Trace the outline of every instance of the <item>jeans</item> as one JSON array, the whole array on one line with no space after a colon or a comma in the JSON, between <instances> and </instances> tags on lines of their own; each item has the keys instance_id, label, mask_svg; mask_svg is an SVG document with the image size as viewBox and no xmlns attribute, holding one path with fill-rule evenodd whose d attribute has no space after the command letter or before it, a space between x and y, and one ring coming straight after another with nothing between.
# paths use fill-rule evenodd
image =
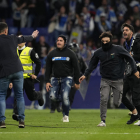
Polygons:
<instances>
[{"instance_id":1,"label":"jeans","mask_svg":"<svg viewBox=\"0 0 140 140\"><path fill-rule=\"evenodd\" d=\"M19 114L18 119L19 120L24 120L25 117L24 112L25 108L25 104L23 94L23 71L21 71L16 73L15 73L5 77L1 78L0 79L0 122L5 120L6 119L5 115L6 103L5 101L8 87L10 82L14 83L13 84L14 91L16 100L17 100L18 114Z\"/></svg>"},{"instance_id":2,"label":"jeans","mask_svg":"<svg viewBox=\"0 0 140 140\"><path fill-rule=\"evenodd\" d=\"M52 77L51 80L51 84L52 86L49 93L50 93L50 96L49 96L51 100L56 101L60 101L60 100L62 101L63 115L63 116L67 115L68 117L69 113L69 104L70 106L69 99L69 94L72 84L73 79L72 77L68 77L58 78Z\"/></svg>"}]
</instances>

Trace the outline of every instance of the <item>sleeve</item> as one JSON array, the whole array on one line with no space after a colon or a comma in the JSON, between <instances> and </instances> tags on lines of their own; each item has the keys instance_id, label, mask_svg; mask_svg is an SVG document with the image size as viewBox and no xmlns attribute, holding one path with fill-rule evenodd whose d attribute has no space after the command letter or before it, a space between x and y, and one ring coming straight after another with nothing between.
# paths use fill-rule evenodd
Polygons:
<instances>
[{"instance_id":1,"label":"sleeve","mask_svg":"<svg viewBox=\"0 0 140 140\"><path fill-rule=\"evenodd\" d=\"M135 61L139 61L140 63L140 41L137 46L137 54L134 54L133 57Z\"/></svg>"},{"instance_id":2,"label":"sleeve","mask_svg":"<svg viewBox=\"0 0 140 140\"><path fill-rule=\"evenodd\" d=\"M36 52L32 49L30 56L32 61L36 64L35 71L35 72L36 77L39 73L41 68L41 62L37 53L34 53Z\"/></svg>"},{"instance_id":3,"label":"sleeve","mask_svg":"<svg viewBox=\"0 0 140 140\"><path fill-rule=\"evenodd\" d=\"M23 36L19 37L15 36L16 38L16 40L17 44L18 44L30 41L34 40L32 39L34 38L30 35L31 36Z\"/></svg>"},{"instance_id":4,"label":"sleeve","mask_svg":"<svg viewBox=\"0 0 140 140\"><path fill-rule=\"evenodd\" d=\"M52 73L52 64L51 53L49 53L46 60L46 65L45 78L46 83L50 83L50 77Z\"/></svg>"},{"instance_id":5,"label":"sleeve","mask_svg":"<svg viewBox=\"0 0 140 140\"><path fill-rule=\"evenodd\" d=\"M75 54L72 52L72 58L71 56L72 62L72 63L74 71L74 82L77 84L79 84L80 72L79 63L78 65L78 60Z\"/></svg>"},{"instance_id":6,"label":"sleeve","mask_svg":"<svg viewBox=\"0 0 140 140\"><path fill-rule=\"evenodd\" d=\"M99 59L96 55L96 52L95 52L90 61L89 65L84 74L86 77L96 68L99 61Z\"/></svg>"},{"instance_id":7,"label":"sleeve","mask_svg":"<svg viewBox=\"0 0 140 140\"><path fill-rule=\"evenodd\" d=\"M122 57L128 62L129 62L132 68L132 71L133 73L137 72L137 67L135 61L132 56L131 56L127 50L122 47L118 47L120 48L119 52Z\"/></svg>"}]
</instances>

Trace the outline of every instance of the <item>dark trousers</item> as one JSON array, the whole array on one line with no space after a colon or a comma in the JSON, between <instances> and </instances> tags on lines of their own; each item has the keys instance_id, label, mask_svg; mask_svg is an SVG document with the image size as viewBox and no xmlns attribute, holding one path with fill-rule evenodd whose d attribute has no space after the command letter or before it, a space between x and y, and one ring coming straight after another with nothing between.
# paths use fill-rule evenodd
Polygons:
<instances>
[{"instance_id":1,"label":"dark trousers","mask_svg":"<svg viewBox=\"0 0 140 140\"><path fill-rule=\"evenodd\" d=\"M123 92L122 103L131 111L132 111L136 108L139 114L140 114L140 79L139 79L134 75L130 75L132 76L128 76L124 78L123 88ZM126 95L131 89L132 97L133 105L128 98L126 96Z\"/></svg>"},{"instance_id":2,"label":"dark trousers","mask_svg":"<svg viewBox=\"0 0 140 140\"><path fill-rule=\"evenodd\" d=\"M33 101L41 99L42 95L40 91L35 91L34 85L34 81L30 78L26 78L25 80L24 78L24 83L23 90L25 90L27 96L30 101ZM14 111L12 111L16 114L19 114L17 112L16 99L14 99ZM8 96L10 96L10 89L8 89L7 92L8 93L6 98L7 100Z\"/></svg>"},{"instance_id":3,"label":"dark trousers","mask_svg":"<svg viewBox=\"0 0 140 140\"><path fill-rule=\"evenodd\" d=\"M78 89L76 89L72 87L69 94L69 98L70 106L72 106L74 99L75 94L77 90ZM60 101L54 102L56 101L51 101L51 108L50 106L51 110L55 110L56 108L60 106Z\"/></svg>"}]
</instances>

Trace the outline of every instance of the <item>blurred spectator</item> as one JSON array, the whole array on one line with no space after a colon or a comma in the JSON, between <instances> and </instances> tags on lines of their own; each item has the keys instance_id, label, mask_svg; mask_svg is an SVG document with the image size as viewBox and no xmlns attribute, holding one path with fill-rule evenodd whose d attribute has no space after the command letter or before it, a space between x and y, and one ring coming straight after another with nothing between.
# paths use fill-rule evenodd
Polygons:
<instances>
[{"instance_id":1,"label":"blurred spectator","mask_svg":"<svg viewBox=\"0 0 140 140\"><path fill-rule=\"evenodd\" d=\"M75 38L73 38L71 42L73 43L73 42L77 44L77 39Z\"/></svg>"},{"instance_id":2,"label":"blurred spectator","mask_svg":"<svg viewBox=\"0 0 140 140\"><path fill-rule=\"evenodd\" d=\"M51 20L51 22L55 22L56 23L55 26L54 30L55 28L54 33L54 41L56 41L58 36L61 34L62 34L66 35L67 29L67 25L68 15L66 13L65 8L63 5L60 9L59 13L53 16Z\"/></svg>"},{"instance_id":3,"label":"blurred spectator","mask_svg":"<svg viewBox=\"0 0 140 140\"><path fill-rule=\"evenodd\" d=\"M137 5L133 7L133 12L131 16L132 16L133 20L134 21L139 18L140 18L140 14L139 7Z\"/></svg>"},{"instance_id":4,"label":"blurred spectator","mask_svg":"<svg viewBox=\"0 0 140 140\"><path fill-rule=\"evenodd\" d=\"M106 13L107 20L112 24L112 23L116 23L117 21L116 15L113 8L108 5L107 0L102 0L101 6L97 9L95 19L96 22L99 22L100 20L100 14L102 13Z\"/></svg>"},{"instance_id":5,"label":"blurred spectator","mask_svg":"<svg viewBox=\"0 0 140 140\"><path fill-rule=\"evenodd\" d=\"M92 0L84 0L84 4L83 4L85 8L86 6L89 12L92 17L95 17L96 11L96 9L93 2L90 1Z\"/></svg>"},{"instance_id":6,"label":"blurred spectator","mask_svg":"<svg viewBox=\"0 0 140 140\"><path fill-rule=\"evenodd\" d=\"M83 58L86 63L88 64L91 58L91 52L85 48L87 47L82 43L81 42L79 46L80 50L80 54Z\"/></svg>"},{"instance_id":7,"label":"blurred spectator","mask_svg":"<svg viewBox=\"0 0 140 140\"><path fill-rule=\"evenodd\" d=\"M78 23L78 25L82 27L82 39L85 39L83 41L89 36L93 33L94 27L95 27L93 19L90 15L88 10L87 7L83 7L82 12L80 16L77 15L77 20L75 24Z\"/></svg>"},{"instance_id":8,"label":"blurred spectator","mask_svg":"<svg viewBox=\"0 0 140 140\"><path fill-rule=\"evenodd\" d=\"M0 18L3 22L8 16L8 8L9 4L8 0L0 0Z\"/></svg>"},{"instance_id":9,"label":"blurred spectator","mask_svg":"<svg viewBox=\"0 0 140 140\"><path fill-rule=\"evenodd\" d=\"M132 21L129 19L128 18L125 22L125 23L132 24Z\"/></svg>"},{"instance_id":10,"label":"blurred spectator","mask_svg":"<svg viewBox=\"0 0 140 140\"><path fill-rule=\"evenodd\" d=\"M50 5L51 9L54 9L56 13L57 12L58 12L60 8L61 7L65 5L65 3L69 0L51 0Z\"/></svg>"},{"instance_id":11,"label":"blurred spectator","mask_svg":"<svg viewBox=\"0 0 140 140\"><path fill-rule=\"evenodd\" d=\"M94 43L93 39L89 39L88 38L87 43L86 47L87 45L87 50L88 50L91 52L92 56L97 48L95 45L95 41Z\"/></svg>"},{"instance_id":12,"label":"blurred spectator","mask_svg":"<svg viewBox=\"0 0 140 140\"><path fill-rule=\"evenodd\" d=\"M27 46L33 48L32 43L33 42L29 42L28 41Z\"/></svg>"},{"instance_id":13,"label":"blurred spectator","mask_svg":"<svg viewBox=\"0 0 140 140\"><path fill-rule=\"evenodd\" d=\"M27 22L27 16L28 12L27 5L27 0L23 0L21 7L19 9L21 12L21 28L24 28L26 26Z\"/></svg>"},{"instance_id":14,"label":"blurred spectator","mask_svg":"<svg viewBox=\"0 0 140 140\"><path fill-rule=\"evenodd\" d=\"M115 1L116 13L117 15L120 14L124 15L128 9L127 8L125 4L124 4L122 0L115 0L114 3Z\"/></svg>"},{"instance_id":15,"label":"blurred spectator","mask_svg":"<svg viewBox=\"0 0 140 140\"><path fill-rule=\"evenodd\" d=\"M100 33L107 31L110 31L112 27L109 21L106 20L106 14L105 13L101 13L100 16L100 20L98 24L98 26Z\"/></svg>"},{"instance_id":16,"label":"blurred spectator","mask_svg":"<svg viewBox=\"0 0 140 140\"><path fill-rule=\"evenodd\" d=\"M41 58L41 59L47 56L50 46L46 43L45 38L44 36L40 36L39 41L35 46L33 46L36 53L38 53L39 58Z\"/></svg>"},{"instance_id":17,"label":"blurred spectator","mask_svg":"<svg viewBox=\"0 0 140 140\"><path fill-rule=\"evenodd\" d=\"M21 27L25 27L27 20L27 16L28 10L26 8L26 3L27 5L26 1L18 0L14 0L12 4L13 15L13 19L14 25L16 28L17 26L19 30L20 28Z\"/></svg>"},{"instance_id":18,"label":"blurred spectator","mask_svg":"<svg viewBox=\"0 0 140 140\"><path fill-rule=\"evenodd\" d=\"M136 19L134 23L134 28L135 32L138 32L140 29L140 19Z\"/></svg>"},{"instance_id":19,"label":"blurred spectator","mask_svg":"<svg viewBox=\"0 0 140 140\"><path fill-rule=\"evenodd\" d=\"M124 22L124 18L123 14L120 14L119 13L117 22L115 26L115 30L114 33L119 37L120 37L122 33L121 28L121 27Z\"/></svg>"},{"instance_id":20,"label":"blurred spectator","mask_svg":"<svg viewBox=\"0 0 140 140\"><path fill-rule=\"evenodd\" d=\"M123 47L125 40L122 36L120 40L120 45Z\"/></svg>"},{"instance_id":21,"label":"blurred spectator","mask_svg":"<svg viewBox=\"0 0 140 140\"><path fill-rule=\"evenodd\" d=\"M117 36L115 34L112 39L112 44L119 45L120 45L119 42L119 40Z\"/></svg>"},{"instance_id":22,"label":"blurred spectator","mask_svg":"<svg viewBox=\"0 0 140 140\"><path fill-rule=\"evenodd\" d=\"M66 12L68 13L69 17L70 20L74 21L75 19L76 14L80 14L82 9L82 5L81 4L78 0L67 0L66 5Z\"/></svg>"},{"instance_id":23,"label":"blurred spectator","mask_svg":"<svg viewBox=\"0 0 140 140\"><path fill-rule=\"evenodd\" d=\"M45 27L47 22L46 19L47 21L46 15L47 17L46 4L45 0L36 0L35 11L36 11L35 20L34 28L41 27Z\"/></svg>"},{"instance_id":24,"label":"blurred spectator","mask_svg":"<svg viewBox=\"0 0 140 140\"><path fill-rule=\"evenodd\" d=\"M28 6L28 11L29 9L28 16L27 27L31 27L35 26L33 25L35 17L36 4L36 0L28 0L28 4L27 2Z\"/></svg>"}]
</instances>

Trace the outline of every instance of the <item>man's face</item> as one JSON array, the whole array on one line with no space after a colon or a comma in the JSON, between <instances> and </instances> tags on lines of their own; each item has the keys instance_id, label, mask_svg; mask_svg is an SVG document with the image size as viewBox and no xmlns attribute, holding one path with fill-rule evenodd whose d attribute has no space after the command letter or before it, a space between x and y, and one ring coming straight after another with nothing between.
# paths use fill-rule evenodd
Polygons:
<instances>
[{"instance_id":1,"label":"man's face","mask_svg":"<svg viewBox=\"0 0 140 140\"><path fill-rule=\"evenodd\" d=\"M56 45L57 43L57 48L62 49L64 47L65 43L63 38L61 37L60 36L57 40L57 41Z\"/></svg>"},{"instance_id":2,"label":"man's face","mask_svg":"<svg viewBox=\"0 0 140 140\"><path fill-rule=\"evenodd\" d=\"M105 44L110 42L110 38L108 37L104 37L100 40Z\"/></svg>"},{"instance_id":3,"label":"man's face","mask_svg":"<svg viewBox=\"0 0 140 140\"><path fill-rule=\"evenodd\" d=\"M132 37L133 33L128 27L124 27L123 30L123 37L126 39L130 39Z\"/></svg>"}]
</instances>

